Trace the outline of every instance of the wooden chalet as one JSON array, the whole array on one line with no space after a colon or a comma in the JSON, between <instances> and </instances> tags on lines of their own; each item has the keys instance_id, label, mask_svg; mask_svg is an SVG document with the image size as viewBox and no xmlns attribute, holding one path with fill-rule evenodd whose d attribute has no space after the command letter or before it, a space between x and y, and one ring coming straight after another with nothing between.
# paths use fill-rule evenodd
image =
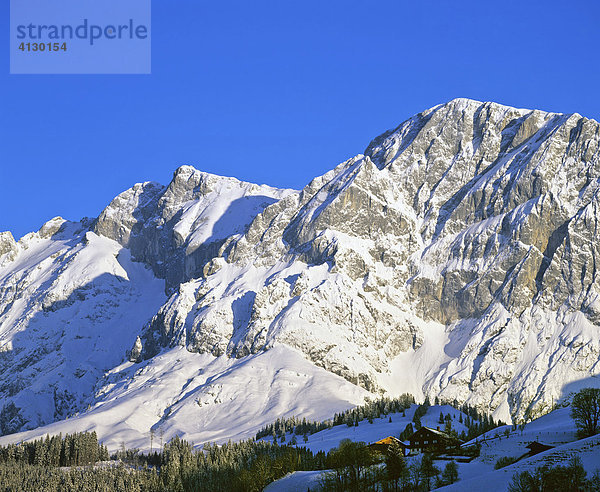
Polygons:
<instances>
[{"instance_id":1,"label":"wooden chalet","mask_svg":"<svg viewBox=\"0 0 600 492\"><path fill-rule=\"evenodd\" d=\"M408 455L409 450L409 446L407 444L392 436L390 436L368 445L369 449L370 449L381 454L386 454L393 443L396 443L402 450L404 456Z\"/></svg>"},{"instance_id":2,"label":"wooden chalet","mask_svg":"<svg viewBox=\"0 0 600 492\"><path fill-rule=\"evenodd\" d=\"M461 441L454 437L442 431L426 427L422 427L414 433L409 438L411 453L431 452L434 453L444 452L449 449L457 447L460 445Z\"/></svg>"}]
</instances>

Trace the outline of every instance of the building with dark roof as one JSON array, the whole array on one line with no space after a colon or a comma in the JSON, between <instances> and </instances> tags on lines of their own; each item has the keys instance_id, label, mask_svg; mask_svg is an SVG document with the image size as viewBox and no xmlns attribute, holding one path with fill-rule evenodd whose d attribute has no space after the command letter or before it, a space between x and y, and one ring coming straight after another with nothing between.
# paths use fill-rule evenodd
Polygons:
<instances>
[{"instance_id":1,"label":"building with dark roof","mask_svg":"<svg viewBox=\"0 0 600 492\"><path fill-rule=\"evenodd\" d=\"M435 453L444 452L448 449L458 447L461 442L459 439L439 430L426 427L422 427L409 437L410 447L411 453L430 452Z\"/></svg>"}]
</instances>

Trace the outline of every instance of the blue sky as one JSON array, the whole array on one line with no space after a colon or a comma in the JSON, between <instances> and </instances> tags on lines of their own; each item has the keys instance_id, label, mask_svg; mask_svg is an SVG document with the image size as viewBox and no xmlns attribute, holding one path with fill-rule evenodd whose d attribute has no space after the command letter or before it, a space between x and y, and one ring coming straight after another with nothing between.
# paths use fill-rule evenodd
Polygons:
<instances>
[{"instance_id":1,"label":"blue sky","mask_svg":"<svg viewBox=\"0 0 600 492\"><path fill-rule=\"evenodd\" d=\"M56 214L75 221L84 216L96 216L115 195L139 181L157 181L167 184L178 165L191 164L201 170L274 186L299 188L342 161L364 150L371 139L419 111L459 96L558 112L576 112L600 120L599 74L600 7L596 1L420 1L254 1L154 0L152 6L152 75L8 75L8 1L2 2L1 29L7 46L1 52L0 105L0 230L11 230L16 237L37 229Z\"/></svg>"}]
</instances>

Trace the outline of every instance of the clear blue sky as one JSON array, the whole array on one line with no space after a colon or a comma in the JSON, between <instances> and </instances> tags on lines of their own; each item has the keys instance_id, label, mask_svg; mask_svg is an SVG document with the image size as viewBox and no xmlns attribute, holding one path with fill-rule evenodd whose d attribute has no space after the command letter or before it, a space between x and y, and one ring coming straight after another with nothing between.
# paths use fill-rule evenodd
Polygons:
<instances>
[{"instance_id":1,"label":"clear blue sky","mask_svg":"<svg viewBox=\"0 0 600 492\"><path fill-rule=\"evenodd\" d=\"M600 7L597 1L376 1L259 1L153 0L152 33L152 75L104 76L8 76L8 1L3 1L0 29L4 34L5 48L1 50L0 165L0 230L12 230L16 238L39 227L56 214L72 220L97 215L115 195L137 182L152 180L167 184L178 165L191 164L202 170L275 186L299 188L347 158L363 151L371 139L419 111L459 96L558 112L576 112L600 120Z\"/></svg>"}]
</instances>

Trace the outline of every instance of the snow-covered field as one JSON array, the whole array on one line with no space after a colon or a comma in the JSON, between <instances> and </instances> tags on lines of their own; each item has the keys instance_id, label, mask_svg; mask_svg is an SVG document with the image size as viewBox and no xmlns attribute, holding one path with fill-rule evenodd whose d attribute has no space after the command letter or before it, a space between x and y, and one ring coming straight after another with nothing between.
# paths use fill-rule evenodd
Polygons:
<instances>
[{"instance_id":1,"label":"snow-covered field","mask_svg":"<svg viewBox=\"0 0 600 492\"><path fill-rule=\"evenodd\" d=\"M570 416L570 408L561 408L541 417L526 425L522 432L519 428L513 431L511 426L502 427L495 429L478 439L482 444L480 457L468 464L459 463L459 476L461 481L442 490L478 490L501 491L506 490L514 474L526 471L533 471L542 464L557 465L566 465L571 456L579 456L589 476L600 467L600 435L581 440L576 440L576 427ZM514 464L498 470L492 469L499 458L507 456L520 457L528 452L527 445L534 441L550 445L554 448L534 456L523 459ZM504 434L506 428L511 432L507 438Z\"/></svg>"},{"instance_id":2,"label":"snow-covered field","mask_svg":"<svg viewBox=\"0 0 600 492\"><path fill-rule=\"evenodd\" d=\"M291 473L280 479L266 486L263 492L305 492L308 490L318 490L318 489L323 471L299 471Z\"/></svg>"},{"instance_id":3,"label":"snow-covered field","mask_svg":"<svg viewBox=\"0 0 600 492\"><path fill-rule=\"evenodd\" d=\"M600 436L595 436L570 443L559 445L552 449L528 458L523 459L514 464L498 470L493 470L493 466L487 470L481 465L477 471L471 468L483 463L479 459L467 464L459 464L459 473L460 481L452 485L439 489L446 491L485 490L491 492L498 492L507 490L514 474L526 471L533 472L537 467L547 464L551 466L558 465L567 465L571 457L578 456L589 477L597 470L600 470ZM516 442L513 451L517 452L522 449ZM497 455L499 458L502 453L498 451Z\"/></svg>"}]
</instances>

